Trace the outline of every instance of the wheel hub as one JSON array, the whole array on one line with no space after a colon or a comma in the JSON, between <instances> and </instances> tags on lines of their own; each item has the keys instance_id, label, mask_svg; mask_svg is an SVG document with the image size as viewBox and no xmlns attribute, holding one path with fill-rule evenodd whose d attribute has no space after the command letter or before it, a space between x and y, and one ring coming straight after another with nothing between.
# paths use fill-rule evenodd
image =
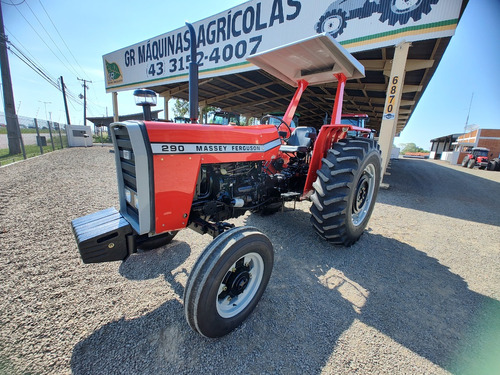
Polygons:
<instances>
[{"instance_id":1,"label":"wheel hub","mask_svg":"<svg viewBox=\"0 0 500 375\"><path fill-rule=\"evenodd\" d=\"M357 226L362 224L367 217L372 203L375 190L375 168L373 164L368 164L364 170L359 180L353 197L352 206L351 217L353 225Z\"/></svg>"},{"instance_id":2,"label":"wheel hub","mask_svg":"<svg viewBox=\"0 0 500 375\"><path fill-rule=\"evenodd\" d=\"M258 254L253 252L247 254L234 263L228 270L222 280L217 291L216 302L217 310L220 316L224 318L229 318L233 317L245 309L249 305L259 289L264 273L264 263L262 257Z\"/></svg>"},{"instance_id":3,"label":"wheel hub","mask_svg":"<svg viewBox=\"0 0 500 375\"><path fill-rule=\"evenodd\" d=\"M226 285L228 288L228 293L231 297L235 297L242 293L248 285L250 278L250 274L247 267L242 267L242 269L238 270L231 275Z\"/></svg>"},{"instance_id":4,"label":"wheel hub","mask_svg":"<svg viewBox=\"0 0 500 375\"><path fill-rule=\"evenodd\" d=\"M353 209L353 213L357 213L362 209L366 202L369 189L369 183L365 176L360 181L358 187L356 198L354 202Z\"/></svg>"}]
</instances>

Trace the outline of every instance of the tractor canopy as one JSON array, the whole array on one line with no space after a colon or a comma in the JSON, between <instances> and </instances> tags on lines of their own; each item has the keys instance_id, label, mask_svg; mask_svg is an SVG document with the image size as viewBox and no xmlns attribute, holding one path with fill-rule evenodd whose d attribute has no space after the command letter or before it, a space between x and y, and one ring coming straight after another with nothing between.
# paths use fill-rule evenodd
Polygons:
<instances>
[{"instance_id":1,"label":"tractor canopy","mask_svg":"<svg viewBox=\"0 0 500 375\"><path fill-rule=\"evenodd\" d=\"M315 85L337 81L335 76L342 73L346 79L354 79L364 77L364 67L329 34L318 34L318 35L289 44L254 55L248 58L250 62L295 88L299 85L299 81L303 80L307 81L309 85Z\"/></svg>"}]
</instances>

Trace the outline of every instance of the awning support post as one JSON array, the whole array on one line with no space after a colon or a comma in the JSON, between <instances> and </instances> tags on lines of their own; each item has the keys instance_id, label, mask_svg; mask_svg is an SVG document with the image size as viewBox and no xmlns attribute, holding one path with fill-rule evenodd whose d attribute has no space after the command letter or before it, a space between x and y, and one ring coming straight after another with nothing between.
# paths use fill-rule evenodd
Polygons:
<instances>
[{"instance_id":1,"label":"awning support post","mask_svg":"<svg viewBox=\"0 0 500 375\"><path fill-rule=\"evenodd\" d=\"M399 116L399 111L405 76L405 70L409 48L411 44L408 42L403 42L395 47L395 52L391 70L389 84L387 89L385 105L383 115L379 137L379 143L382 154L382 180L387 168L391 153Z\"/></svg>"},{"instance_id":2,"label":"awning support post","mask_svg":"<svg viewBox=\"0 0 500 375\"><path fill-rule=\"evenodd\" d=\"M113 115L113 120L114 122L118 122L119 121L118 102L118 93L116 92L112 92L112 97Z\"/></svg>"}]
</instances>

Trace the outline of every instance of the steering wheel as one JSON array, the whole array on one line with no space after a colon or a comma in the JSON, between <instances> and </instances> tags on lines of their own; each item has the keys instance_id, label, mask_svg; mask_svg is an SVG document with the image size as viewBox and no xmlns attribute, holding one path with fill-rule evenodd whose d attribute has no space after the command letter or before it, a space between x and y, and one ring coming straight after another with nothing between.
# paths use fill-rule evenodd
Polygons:
<instances>
[{"instance_id":1,"label":"steering wheel","mask_svg":"<svg viewBox=\"0 0 500 375\"><path fill-rule=\"evenodd\" d=\"M266 120L270 119L274 119L280 122L280 124L279 125L275 125L278 131L281 126L281 124L284 124L288 130L290 137L292 133L292 131L290 127L282 118L272 115L268 115L270 114L263 116L261 119L261 123L265 123ZM284 140L287 141L289 137L287 138L283 137Z\"/></svg>"}]
</instances>

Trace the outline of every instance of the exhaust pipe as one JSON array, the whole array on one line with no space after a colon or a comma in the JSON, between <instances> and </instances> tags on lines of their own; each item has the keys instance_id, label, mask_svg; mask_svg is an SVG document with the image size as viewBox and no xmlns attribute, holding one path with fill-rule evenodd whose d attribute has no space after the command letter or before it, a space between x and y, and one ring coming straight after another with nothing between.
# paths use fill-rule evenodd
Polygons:
<instances>
[{"instance_id":1,"label":"exhaust pipe","mask_svg":"<svg viewBox=\"0 0 500 375\"><path fill-rule=\"evenodd\" d=\"M189 97L190 119L192 123L197 123L198 119L198 108L199 100L198 89L199 69L197 61L197 50L196 33L194 28L192 24L185 22L190 34L191 48L191 60L189 64Z\"/></svg>"}]
</instances>

